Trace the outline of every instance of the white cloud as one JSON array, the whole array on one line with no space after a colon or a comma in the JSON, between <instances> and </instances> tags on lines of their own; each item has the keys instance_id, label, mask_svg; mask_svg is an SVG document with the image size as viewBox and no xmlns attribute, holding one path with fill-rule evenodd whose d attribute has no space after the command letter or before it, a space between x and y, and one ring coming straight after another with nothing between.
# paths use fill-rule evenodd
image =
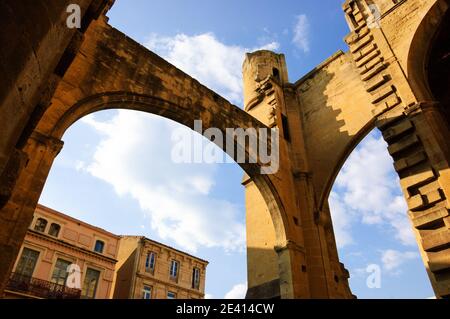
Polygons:
<instances>
[{"instance_id":1,"label":"white cloud","mask_svg":"<svg viewBox=\"0 0 450 319\"><path fill-rule=\"evenodd\" d=\"M102 138L96 149L92 163L86 165L85 169L92 175L112 185L119 196L130 196L138 201L141 208L149 217L151 229L164 240L172 240L179 246L194 253L199 247L221 247L228 251L242 251L245 247L245 227L243 223L243 208L226 201L208 196L215 183L214 179L217 166L204 164L176 164L171 161L171 133L175 128L179 129L179 124L153 115L123 110L119 110L112 119L102 122L97 121L94 116L84 117L83 122L95 128ZM198 138L205 142L201 136L185 128L187 134L193 138Z\"/></svg>"},{"instance_id":2,"label":"white cloud","mask_svg":"<svg viewBox=\"0 0 450 319\"><path fill-rule=\"evenodd\" d=\"M231 290L225 294L224 299L244 299L247 291L247 283L243 283L233 286Z\"/></svg>"},{"instance_id":3,"label":"white cloud","mask_svg":"<svg viewBox=\"0 0 450 319\"><path fill-rule=\"evenodd\" d=\"M83 171L85 168L85 163L83 161L77 160L75 163L75 169L78 171Z\"/></svg>"},{"instance_id":4,"label":"white cloud","mask_svg":"<svg viewBox=\"0 0 450 319\"><path fill-rule=\"evenodd\" d=\"M206 293L204 299L214 299L214 296L211 294Z\"/></svg>"},{"instance_id":5,"label":"white cloud","mask_svg":"<svg viewBox=\"0 0 450 319\"><path fill-rule=\"evenodd\" d=\"M194 252L200 247L221 247L227 251L232 250L243 251L245 247L245 227L242 209L229 202L207 196L215 183L215 165L185 164L174 164L170 160L172 142L170 137L178 125L166 120L154 116L126 111L119 111L116 116L105 121L98 121L92 116L85 117L83 121L92 127L103 137L96 149L92 164L78 165L78 169L84 169L94 176L111 184L120 196L130 196L138 201L141 207L150 217L151 227L161 238L175 241L179 246ZM181 34L169 37L152 34L145 43L147 47L204 84L235 103L242 103L242 79L241 68L246 53L260 49L276 50L279 46L275 41L256 48L247 48L222 43L211 32L192 36ZM185 134L193 138L201 138L186 128Z\"/></svg>"},{"instance_id":6,"label":"white cloud","mask_svg":"<svg viewBox=\"0 0 450 319\"><path fill-rule=\"evenodd\" d=\"M242 104L242 64L245 57L245 53L255 51L260 49L275 50L279 49L279 44L274 41L265 44L259 47L251 48L247 48L235 45L227 45L219 41L213 33L205 33L197 35L191 36L184 34L178 34L172 37L166 37L156 34L152 34L145 43L146 47L158 54L180 69L198 80L203 84L221 94L234 103Z\"/></svg>"},{"instance_id":7,"label":"white cloud","mask_svg":"<svg viewBox=\"0 0 450 319\"><path fill-rule=\"evenodd\" d=\"M393 170L392 160L387 151L387 145L380 135L379 138L373 133L368 136L350 156L338 176L330 198L330 205L334 224L341 239L341 247L351 243L351 224L359 221L365 224L372 225L389 226L385 229L394 233L395 238L405 245L415 245L415 238L407 214L407 206L401 191L398 177Z\"/></svg>"},{"instance_id":8,"label":"white cloud","mask_svg":"<svg viewBox=\"0 0 450 319\"><path fill-rule=\"evenodd\" d=\"M389 249L389 250L382 251L381 262L382 260L383 268L387 271L394 273L399 273L399 267L410 260L414 259L419 258L419 254L417 252L409 251L405 252L401 252L396 250Z\"/></svg>"},{"instance_id":9,"label":"white cloud","mask_svg":"<svg viewBox=\"0 0 450 319\"><path fill-rule=\"evenodd\" d=\"M331 192L329 199L329 204L331 208L333 221L333 227L335 235L337 247L341 248L348 245L353 243L354 241L351 234L351 222L352 222L350 214L349 215L347 211L344 204L339 197L335 192Z\"/></svg>"},{"instance_id":10,"label":"white cloud","mask_svg":"<svg viewBox=\"0 0 450 319\"><path fill-rule=\"evenodd\" d=\"M309 40L310 32L310 25L308 17L304 14L303 14L296 16L296 22L293 31L293 37L292 42L300 49L305 53L306 53L310 51L310 38Z\"/></svg>"}]
</instances>

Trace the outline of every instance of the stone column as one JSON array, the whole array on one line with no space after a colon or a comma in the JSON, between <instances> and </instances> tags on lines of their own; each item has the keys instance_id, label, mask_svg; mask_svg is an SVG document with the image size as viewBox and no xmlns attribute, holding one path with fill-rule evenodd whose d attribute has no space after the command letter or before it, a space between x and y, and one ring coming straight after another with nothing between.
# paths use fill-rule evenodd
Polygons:
<instances>
[{"instance_id":1,"label":"stone column","mask_svg":"<svg viewBox=\"0 0 450 319\"><path fill-rule=\"evenodd\" d=\"M380 121L379 126L384 138L389 145L388 150L394 160L394 167L400 178L400 182L408 206L410 219L413 226L419 248L432 285L437 298L450 297L450 219L449 215L450 175L448 144L450 140L450 134L448 128L437 107L438 103L428 102L420 102L406 108L403 113L395 115L386 114L385 119Z\"/></svg>"},{"instance_id":2,"label":"stone column","mask_svg":"<svg viewBox=\"0 0 450 319\"><path fill-rule=\"evenodd\" d=\"M427 205L423 209L410 213L419 245L426 268L437 298L450 298L450 199L450 132L448 124L440 110L440 105L436 102L427 101L418 103L413 109L410 116L418 132L436 177L436 182L431 182L421 187L421 189L427 189L428 193L419 192Z\"/></svg>"},{"instance_id":3,"label":"stone column","mask_svg":"<svg viewBox=\"0 0 450 319\"><path fill-rule=\"evenodd\" d=\"M52 137L45 136L35 131L31 136L23 150L28 155L28 160L19 175L13 191L9 200L0 211L0 250L2 254L0 261L0 295L2 295L6 284L29 226L33 218L34 212L54 159L60 151L63 145L63 142Z\"/></svg>"},{"instance_id":4,"label":"stone column","mask_svg":"<svg viewBox=\"0 0 450 319\"><path fill-rule=\"evenodd\" d=\"M438 143L439 147L443 154L448 164L450 163L450 129L442 111L442 107L446 107L439 102L429 101L421 102L418 104L423 113L425 119Z\"/></svg>"},{"instance_id":5,"label":"stone column","mask_svg":"<svg viewBox=\"0 0 450 319\"><path fill-rule=\"evenodd\" d=\"M316 213L314 201L314 191L310 173L306 172L294 172L295 192L298 198L299 212L299 227L304 239L306 264L303 270L307 274L309 283L309 298L329 299L329 294L327 278L327 274L329 267L326 248L323 244L324 237L323 236L322 227L318 221L318 214Z\"/></svg>"},{"instance_id":6,"label":"stone column","mask_svg":"<svg viewBox=\"0 0 450 319\"><path fill-rule=\"evenodd\" d=\"M280 111L277 117L281 118L285 117L288 121L282 121L280 125L287 140L287 153L284 157L289 159L291 177L293 181L292 187L286 190L295 197L295 209L289 215L293 222L293 229L292 234L300 233L301 242L304 249L296 254L303 257L302 263L297 262L291 265L293 277L297 280L295 284L300 286L308 284L307 294L308 298L352 298L351 293L342 293L339 289L336 279L346 282L341 274L341 265L338 261L337 252L333 255L333 249L335 245L330 216L328 211L320 211L316 200L319 196L316 192L313 180L313 176L309 164L308 152L304 138L303 115L301 111L302 107L297 97L297 93L294 86L286 85L283 88L283 98L279 98ZM303 299L305 294L296 296ZM295 291L303 291L297 287Z\"/></svg>"}]
</instances>

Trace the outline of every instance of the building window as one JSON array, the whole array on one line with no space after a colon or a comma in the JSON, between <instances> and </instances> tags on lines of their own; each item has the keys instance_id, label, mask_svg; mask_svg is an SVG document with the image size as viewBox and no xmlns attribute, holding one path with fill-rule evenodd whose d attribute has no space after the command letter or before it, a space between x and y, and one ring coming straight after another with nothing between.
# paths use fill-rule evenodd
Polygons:
<instances>
[{"instance_id":1,"label":"building window","mask_svg":"<svg viewBox=\"0 0 450 319\"><path fill-rule=\"evenodd\" d=\"M105 245L103 241L99 240L97 240L95 244L94 251L99 253L103 253L104 248L104 244Z\"/></svg>"},{"instance_id":2,"label":"building window","mask_svg":"<svg viewBox=\"0 0 450 319\"><path fill-rule=\"evenodd\" d=\"M195 267L194 269L193 267L192 282L192 288L195 289L199 289L200 285L200 269Z\"/></svg>"},{"instance_id":3,"label":"building window","mask_svg":"<svg viewBox=\"0 0 450 319\"><path fill-rule=\"evenodd\" d=\"M16 268L15 273L27 277L32 277L34 270L38 260L39 254L39 252L28 248L24 248L23 251Z\"/></svg>"},{"instance_id":4,"label":"building window","mask_svg":"<svg viewBox=\"0 0 450 319\"><path fill-rule=\"evenodd\" d=\"M273 75L274 77L277 81L281 82L281 79L279 70L277 68L273 68Z\"/></svg>"},{"instance_id":5,"label":"building window","mask_svg":"<svg viewBox=\"0 0 450 319\"><path fill-rule=\"evenodd\" d=\"M50 235L54 237L58 237L61 227L61 226L55 223L52 223L49 230L49 235Z\"/></svg>"},{"instance_id":6,"label":"building window","mask_svg":"<svg viewBox=\"0 0 450 319\"><path fill-rule=\"evenodd\" d=\"M155 268L155 266L156 256L154 252L148 252L146 258L145 267L145 271L148 272L153 273Z\"/></svg>"},{"instance_id":7,"label":"building window","mask_svg":"<svg viewBox=\"0 0 450 319\"><path fill-rule=\"evenodd\" d=\"M144 286L142 293L142 299L151 299L152 287L146 286Z\"/></svg>"},{"instance_id":8,"label":"building window","mask_svg":"<svg viewBox=\"0 0 450 319\"><path fill-rule=\"evenodd\" d=\"M71 263L71 262L61 259L58 258L55 265L52 276L51 281L59 285L64 285L66 284L66 280L68 276L68 272L67 271L68 267Z\"/></svg>"},{"instance_id":9,"label":"building window","mask_svg":"<svg viewBox=\"0 0 450 319\"><path fill-rule=\"evenodd\" d=\"M176 299L176 293L172 292L169 291L167 294L167 299Z\"/></svg>"},{"instance_id":10,"label":"building window","mask_svg":"<svg viewBox=\"0 0 450 319\"><path fill-rule=\"evenodd\" d=\"M95 298L95 296L99 280L100 275L100 271L89 268L87 268L86 274L84 279L81 297L85 299L91 299Z\"/></svg>"},{"instance_id":11,"label":"building window","mask_svg":"<svg viewBox=\"0 0 450 319\"><path fill-rule=\"evenodd\" d=\"M35 224L34 230L37 231L41 232L45 232L45 231L47 224L47 220L46 220L43 218L38 218Z\"/></svg>"},{"instance_id":12,"label":"building window","mask_svg":"<svg viewBox=\"0 0 450 319\"><path fill-rule=\"evenodd\" d=\"M176 280L178 276L179 263L177 261L173 260L172 259L170 266L170 277L172 280Z\"/></svg>"}]
</instances>

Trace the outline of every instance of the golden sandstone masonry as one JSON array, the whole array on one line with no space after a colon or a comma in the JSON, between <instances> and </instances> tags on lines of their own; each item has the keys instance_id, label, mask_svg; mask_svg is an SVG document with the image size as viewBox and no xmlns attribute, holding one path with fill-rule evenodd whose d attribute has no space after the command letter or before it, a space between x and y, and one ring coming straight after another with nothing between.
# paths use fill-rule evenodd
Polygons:
<instances>
[{"instance_id":1,"label":"golden sandstone masonry","mask_svg":"<svg viewBox=\"0 0 450 319\"><path fill-rule=\"evenodd\" d=\"M63 146L61 138L67 128L78 119L92 112L109 108L125 108L157 114L193 128L194 120L202 120L204 129L215 127L224 132L226 128L278 128L280 133L280 169L273 175L261 175L258 163L240 163L246 174L248 270L248 297L315 298L352 298L348 283L348 272L338 258L328 204L328 196L334 180L345 160L361 139L376 126L380 129L393 159L409 209L409 215L433 289L439 298L450 297L450 130L449 0L348 0L343 5L343 14L351 30L345 40L349 51L336 53L295 83L289 83L284 56L267 51L248 53L243 68L245 110L241 110L109 25L105 16L114 1L98 0L37 0L32 2L4 1L0 3L2 34L0 40L0 70L2 74L0 89L0 270L0 291L4 289L53 161ZM81 29L68 29L65 24L67 6L73 2L80 4L82 15Z\"/></svg>"}]
</instances>

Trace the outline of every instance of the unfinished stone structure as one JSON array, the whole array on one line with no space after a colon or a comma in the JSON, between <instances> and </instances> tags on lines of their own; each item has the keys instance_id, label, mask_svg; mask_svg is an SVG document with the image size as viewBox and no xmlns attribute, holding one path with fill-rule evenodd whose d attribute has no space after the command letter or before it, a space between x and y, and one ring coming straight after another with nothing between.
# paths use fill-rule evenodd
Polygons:
<instances>
[{"instance_id":1,"label":"unfinished stone structure","mask_svg":"<svg viewBox=\"0 0 450 319\"><path fill-rule=\"evenodd\" d=\"M248 298L352 298L348 283L348 272L339 261L327 200L334 179L348 156L361 139L375 127L379 128L388 144L409 210L409 215L428 275L438 298L450 297L450 107L450 77L449 0L346 0L342 9L351 31L345 39L349 52L338 52L295 83L289 83L283 55L262 51L248 54L243 66L245 111L233 105L108 24L105 15L113 0L52 0L0 1L0 73L0 252L0 292L4 287L23 240L53 161L63 146L61 138L70 125L88 113L111 108L125 108L158 114L192 128L195 119L202 119L204 128L254 128L278 127L280 132L280 170L274 175L260 175L259 164L240 164L246 173L248 257ZM72 2L80 4L83 17L80 30L66 27L67 7Z\"/></svg>"}]
</instances>

